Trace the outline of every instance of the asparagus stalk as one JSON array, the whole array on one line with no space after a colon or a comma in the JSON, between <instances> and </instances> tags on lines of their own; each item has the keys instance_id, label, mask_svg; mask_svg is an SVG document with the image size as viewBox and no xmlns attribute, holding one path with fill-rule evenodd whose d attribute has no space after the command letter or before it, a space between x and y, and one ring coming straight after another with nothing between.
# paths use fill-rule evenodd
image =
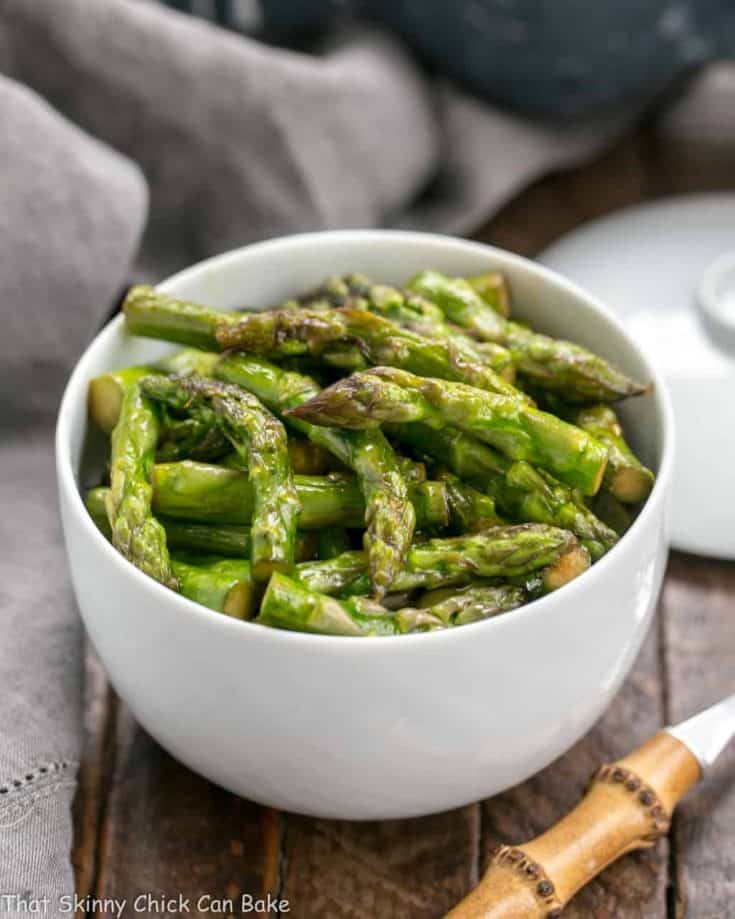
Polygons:
<instances>
[{"instance_id":1,"label":"asparagus stalk","mask_svg":"<svg viewBox=\"0 0 735 919\"><path fill-rule=\"evenodd\" d=\"M443 338L426 338L366 310L342 308L334 310L278 310L251 314L236 325L226 324L219 327L217 337L221 348L280 358L306 354L317 357L337 345L358 345L370 363L402 368L423 376L430 376L467 383L482 389L527 401L526 397L500 376L482 359L477 361L475 355Z\"/></svg>"},{"instance_id":2,"label":"asparagus stalk","mask_svg":"<svg viewBox=\"0 0 735 919\"><path fill-rule=\"evenodd\" d=\"M311 442L307 439L293 437L289 437L288 444L288 450L291 466L295 474L310 475L323 475L330 471L334 471L337 465L328 451L319 445Z\"/></svg>"},{"instance_id":3,"label":"asparagus stalk","mask_svg":"<svg viewBox=\"0 0 735 919\"><path fill-rule=\"evenodd\" d=\"M368 310L425 338L444 339L467 356L469 360L489 366L502 377L512 384L515 377L515 367L510 352L501 346L487 343L483 348L460 328L447 323L440 308L424 298L412 292L402 292L391 286L371 283L365 276L353 274L348 276L328 279L323 286L304 300L303 304L311 309L324 309L343 307ZM344 369L352 372L362 368L344 365ZM330 364L335 359L332 354Z\"/></svg>"},{"instance_id":4,"label":"asparagus stalk","mask_svg":"<svg viewBox=\"0 0 735 919\"><path fill-rule=\"evenodd\" d=\"M218 311L196 303L171 297L145 285L141 285L130 289L123 306L127 330L132 334L161 339L210 350L220 350L215 333L218 326L236 324L243 320L244 313L236 311ZM358 349L348 353L338 348L334 354L327 350L322 356L324 362L349 372L367 366ZM283 308L293 310L298 304L288 302Z\"/></svg>"},{"instance_id":5,"label":"asparagus stalk","mask_svg":"<svg viewBox=\"0 0 735 919\"><path fill-rule=\"evenodd\" d=\"M218 358L216 354L189 348L177 352L151 365L125 368L103 374L93 379L89 384L88 397L89 414L93 422L106 433L110 433L117 422L124 393L127 386L153 373L185 375L196 373L203 375L209 375Z\"/></svg>"},{"instance_id":6,"label":"asparagus stalk","mask_svg":"<svg viewBox=\"0 0 735 919\"><path fill-rule=\"evenodd\" d=\"M156 464L153 470L153 506L157 515L211 523L240 525L250 523L253 513L253 488L246 473L220 466L188 461L178 463ZM293 476L301 509L299 525L302 530L317 530L327 526L361 527L365 514L365 502L356 478L346 475L332 474L328 476ZM409 498L418 511L417 522L422 529L446 526L449 520L445 483L430 480L409 486Z\"/></svg>"},{"instance_id":7,"label":"asparagus stalk","mask_svg":"<svg viewBox=\"0 0 735 919\"><path fill-rule=\"evenodd\" d=\"M451 525L457 533L471 533L504 523L497 513L494 499L448 471L440 471L438 477L447 487Z\"/></svg>"},{"instance_id":8,"label":"asparagus stalk","mask_svg":"<svg viewBox=\"0 0 735 919\"><path fill-rule=\"evenodd\" d=\"M646 499L651 492L655 479L654 473L639 461L625 440L623 430L615 411L607 405L599 404L584 407L575 413L574 422L607 447L608 453L608 463L604 479L604 485L611 495L624 503L637 503Z\"/></svg>"},{"instance_id":9,"label":"asparagus stalk","mask_svg":"<svg viewBox=\"0 0 735 919\"><path fill-rule=\"evenodd\" d=\"M487 272L469 277L465 279L470 286L482 299L486 303L500 315L507 318L510 314L510 296L507 284L501 272Z\"/></svg>"},{"instance_id":10,"label":"asparagus stalk","mask_svg":"<svg viewBox=\"0 0 735 919\"><path fill-rule=\"evenodd\" d=\"M393 611L362 597L339 599L312 591L292 579L276 574L271 580L262 601L260 613L256 621L267 626L314 633L355 637L395 635L434 630L487 618L505 609L515 608L525 601L523 589L513 587L475 588L450 598L439 599L432 608L406 608Z\"/></svg>"},{"instance_id":11,"label":"asparagus stalk","mask_svg":"<svg viewBox=\"0 0 735 919\"><path fill-rule=\"evenodd\" d=\"M466 585L479 578L499 578L524 577L535 571L549 570L549 584L553 582L552 571L568 571L567 556L571 553L578 564L580 547L575 537L568 531L540 524L521 524L495 527L478 534L431 540L411 547L404 567L393 584L393 590L398 592ZM296 578L310 589L321 593L348 596L368 593L367 560L363 552L347 552L333 559L299 564L296 570Z\"/></svg>"},{"instance_id":12,"label":"asparagus stalk","mask_svg":"<svg viewBox=\"0 0 735 919\"><path fill-rule=\"evenodd\" d=\"M253 578L257 581L267 580L273 570L289 570L294 564L296 531L300 507L289 461L286 433L282 425L253 395L234 385L195 375L183 378L158 376L145 378L140 385L148 396L175 409L189 411L203 423L221 430L241 457L247 462L249 480L253 494L251 530L251 562Z\"/></svg>"},{"instance_id":13,"label":"asparagus stalk","mask_svg":"<svg viewBox=\"0 0 735 919\"><path fill-rule=\"evenodd\" d=\"M177 418L170 416L163 407L164 422L156 457L158 462L167 462L188 459L211 461L221 458L231 447L219 427L199 417Z\"/></svg>"},{"instance_id":14,"label":"asparagus stalk","mask_svg":"<svg viewBox=\"0 0 735 919\"><path fill-rule=\"evenodd\" d=\"M603 488L591 501L591 507L596 516L621 537L628 530L633 521L632 511L616 498L607 490Z\"/></svg>"},{"instance_id":15,"label":"asparagus stalk","mask_svg":"<svg viewBox=\"0 0 735 919\"><path fill-rule=\"evenodd\" d=\"M298 418L317 424L350 428L370 428L381 424L422 421L437 429L450 425L494 446L513 459L524 459L546 469L563 482L589 495L595 494L600 486L607 461L607 449L583 430L516 400L459 383L420 377L395 368L379 367L338 381L304 404L286 413L289 417Z\"/></svg>"},{"instance_id":16,"label":"asparagus stalk","mask_svg":"<svg viewBox=\"0 0 735 919\"><path fill-rule=\"evenodd\" d=\"M201 523L194 521L163 517L158 518L165 531L167 546L172 550L179 550L235 558L250 558L250 532L239 525ZM106 538L111 539L111 532L105 509L105 502L109 489L104 487L91 488L85 497L85 505L93 520ZM296 547L296 560L300 562L311 560L318 554L318 535L316 531L297 532Z\"/></svg>"},{"instance_id":17,"label":"asparagus stalk","mask_svg":"<svg viewBox=\"0 0 735 919\"><path fill-rule=\"evenodd\" d=\"M145 285L139 285L130 289L123 304L126 327L131 334L162 339L205 350L214 351L219 350L215 332L219 325L234 324L241 320L243 314L239 312L214 310L195 303L174 298Z\"/></svg>"},{"instance_id":18,"label":"asparagus stalk","mask_svg":"<svg viewBox=\"0 0 735 919\"><path fill-rule=\"evenodd\" d=\"M468 479L481 485L493 498L501 513L514 520L550 524L572 531L589 552L593 559L598 559L618 541L617 532L600 519L578 497L572 489L524 462L515 463L489 446L452 428L435 429L420 423L390 426L391 435L423 454L433 457L463 479Z\"/></svg>"},{"instance_id":19,"label":"asparagus stalk","mask_svg":"<svg viewBox=\"0 0 735 919\"><path fill-rule=\"evenodd\" d=\"M646 387L629 378L602 358L578 345L536 333L496 313L473 288L470 283L460 278L450 278L435 271L423 271L408 284L410 289L431 300L441 308L448 319L468 330L483 340L501 344L510 350L519 372L541 388L554 390L571 401L614 401L644 392Z\"/></svg>"},{"instance_id":20,"label":"asparagus stalk","mask_svg":"<svg viewBox=\"0 0 735 919\"><path fill-rule=\"evenodd\" d=\"M418 609L427 609L447 626L457 626L484 619L521 607L528 599L525 590L519 586L505 584L499 585L473 585L463 588L444 588L425 592L417 604Z\"/></svg>"},{"instance_id":21,"label":"asparagus stalk","mask_svg":"<svg viewBox=\"0 0 735 919\"><path fill-rule=\"evenodd\" d=\"M139 382L130 382L125 389L117 423L112 431L110 473L111 486L106 498L106 509L111 531L112 542L116 549L143 572L175 590L178 585L171 568L164 529L153 515L151 507L152 499L151 477L159 431L159 421L155 405L141 393Z\"/></svg>"},{"instance_id":22,"label":"asparagus stalk","mask_svg":"<svg viewBox=\"0 0 735 919\"><path fill-rule=\"evenodd\" d=\"M365 546L369 554L373 589L380 595L388 589L405 558L412 539L416 523L415 512L409 497L405 464L403 470L389 443L380 431L335 432L297 419L289 419L290 426L306 436L311 443L326 450L356 474L365 501ZM263 360L243 355L224 355L213 371L217 377L252 392L273 411L281 415L309 400L320 392L320 385L308 376L284 370Z\"/></svg>"},{"instance_id":23,"label":"asparagus stalk","mask_svg":"<svg viewBox=\"0 0 735 919\"><path fill-rule=\"evenodd\" d=\"M238 619L250 619L256 607L256 589L250 566L247 561L229 558L176 556L172 560L172 568L180 586L180 593L189 599L213 610Z\"/></svg>"},{"instance_id":24,"label":"asparagus stalk","mask_svg":"<svg viewBox=\"0 0 735 919\"><path fill-rule=\"evenodd\" d=\"M333 558L351 549L351 542L347 530L343 527L328 527L319 532L318 541L318 558L322 560Z\"/></svg>"}]
</instances>

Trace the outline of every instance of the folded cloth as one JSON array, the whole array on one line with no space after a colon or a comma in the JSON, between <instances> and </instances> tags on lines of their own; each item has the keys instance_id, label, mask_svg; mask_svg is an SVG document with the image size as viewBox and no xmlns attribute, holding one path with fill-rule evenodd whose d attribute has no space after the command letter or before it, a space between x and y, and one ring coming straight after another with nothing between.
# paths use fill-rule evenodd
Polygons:
<instances>
[{"instance_id":1,"label":"folded cloth","mask_svg":"<svg viewBox=\"0 0 735 919\"><path fill-rule=\"evenodd\" d=\"M0 0L0 219L0 366L0 508L0 590L3 633L0 657L0 892L51 897L50 916L61 894L72 892L70 803L79 753L81 656L80 630L71 599L56 514L51 455L53 421L64 377L132 271L152 278L224 249L280 233L329 227L399 225L461 232L471 229L539 173L577 161L600 147L634 116L630 111L568 129L524 121L428 80L395 40L368 30L341 37L319 58L272 48L145 0L65 0L61 16L58 0ZM133 267L146 218L148 193L151 213L137 264Z\"/></svg>"},{"instance_id":2,"label":"folded cloth","mask_svg":"<svg viewBox=\"0 0 735 919\"><path fill-rule=\"evenodd\" d=\"M80 745L82 652L81 629L72 598L62 545L53 475L52 430L61 387L75 359L123 283L142 230L146 205L146 188L138 168L64 119L31 91L0 76L0 312L3 332L0 338L0 509L0 626L0 895L0 912L21 912L24 908L8 897L51 898L47 915L57 915L58 897L74 890L69 856L72 832L70 810Z\"/></svg>"},{"instance_id":3,"label":"folded cloth","mask_svg":"<svg viewBox=\"0 0 735 919\"><path fill-rule=\"evenodd\" d=\"M75 122L139 163L150 184L151 212L143 254L145 272L154 278L201 258L253 240L301 230L346 226L401 225L458 232L469 230L542 171L572 163L601 146L633 116L629 111L571 129L534 125L474 101L455 90L431 84L394 38L365 29L335 38L322 56L309 56L267 46L201 20L140 0L64 0L64 16L58 15L58 0L1 0L0 5L0 50L5 44L5 68L10 75L37 90ZM434 178L430 203L416 202Z\"/></svg>"}]
</instances>

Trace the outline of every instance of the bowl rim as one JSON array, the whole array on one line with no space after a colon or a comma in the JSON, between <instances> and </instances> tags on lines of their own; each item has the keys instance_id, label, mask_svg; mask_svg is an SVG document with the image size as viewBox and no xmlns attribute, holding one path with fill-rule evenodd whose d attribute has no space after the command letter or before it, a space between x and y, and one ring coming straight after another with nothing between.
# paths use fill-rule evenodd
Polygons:
<instances>
[{"instance_id":1,"label":"bowl rim","mask_svg":"<svg viewBox=\"0 0 735 919\"><path fill-rule=\"evenodd\" d=\"M217 628L234 630L233 635L249 636L249 640L269 641L319 646L325 649L337 643L340 649L352 653L374 653L369 649L407 649L421 644L479 639L482 630L488 633L506 629L530 628L534 619L559 603L562 596L572 601L580 592L593 590L620 552L646 525L660 504L667 500L673 471L674 419L669 393L661 374L607 306L581 287L558 273L532 260L495 246L441 234L405 230L344 229L298 233L249 244L203 260L176 273L156 286L164 292L203 272L214 273L240 260L244 256L281 249L285 258L291 248L342 241L369 244L377 240L389 240L396 243L418 243L439 249L488 255L582 300L615 329L645 368L652 385L652 395L661 432L661 455L654 488L634 522L612 549L585 572L558 592L551 593L514 610L512 615L501 615L469 624L461 628L392 636L381 636L379 641L364 641L363 637L327 635L268 628L221 614L170 590L142 572L119 553L98 529L86 509L76 478L71 457L71 413L77 399L86 399L84 379L87 365L100 345L117 334L123 324L122 314L114 317L93 337L76 363L66 384L58 412L55 439L56 466L58 487L69 499L68 503L75 520L117 567L157 601L179 606L184 614L195 616Z\"/></svg>"}]
</instances>

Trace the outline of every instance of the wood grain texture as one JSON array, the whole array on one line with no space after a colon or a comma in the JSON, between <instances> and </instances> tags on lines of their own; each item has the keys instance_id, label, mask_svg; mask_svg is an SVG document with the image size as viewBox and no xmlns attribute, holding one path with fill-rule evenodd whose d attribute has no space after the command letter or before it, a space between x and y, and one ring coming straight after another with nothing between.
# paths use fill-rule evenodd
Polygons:
<instances>
[{"instance_id":1,"label":"wood grain texture","mask_svg":"<svg viewBox=\"0 0 735 919\"><path fill-rule=\"evenodd\" d=\"M662 604L669 717L672 722L682 720L735 691L735 564L676 554L671 561ZM681 805L674 820L673 838L676 888L675 915L695 919L728 919L735 914L735 764L735 748L731 745L706 779Z\"/></svg>"},{"instance_id":2,"label":"wood grain texture","mask_svg":"<svg viewBox=\"0 0 735 919\"><path fill-rule=\"evenodd\" d=\"M346 919L376 917L383 919L427 919L441 916L478 882L479 805L419 819L361 823L289 818L286 834L286 868L283 895L290 901L292 912L301 919Z\"/></svg>"},{"instance_id":3,"label":"wood grain texture","mask_svg":"<svg viewBox=\"0 0 735 919\"><path fill-rule=\"evenodd\" d=\"M72 858L75 872L77 893L82 898L93 892L97 874L99 831L112 767L111 744L116 706L101 663L87 641L85 652L85 673L83 743L78 782L78 788L74 804L75 837Z\"/></svg>"},{"instance_id":4,"label":"wood grain texture","mask_svg":"<svg viewBox=\"0 0 735 919\"><path fill-rule=\"evenodd\" d=\"M137 895L153 892L171 897L182 895L192 901L186 915L196 917L212 914L196 908L196 900L202 896L238 899L247 892L257 897L275 893L279 880L280 821L276 814L228 793L201 778L173 760L138 727L124 706L118 714L115 747L116 764L105 812L101 835L100 867L95 894L99 897L125 897L131 903ZM165 910L157 915L177 915L176 911Z\"/></svg>"}]
</instances>

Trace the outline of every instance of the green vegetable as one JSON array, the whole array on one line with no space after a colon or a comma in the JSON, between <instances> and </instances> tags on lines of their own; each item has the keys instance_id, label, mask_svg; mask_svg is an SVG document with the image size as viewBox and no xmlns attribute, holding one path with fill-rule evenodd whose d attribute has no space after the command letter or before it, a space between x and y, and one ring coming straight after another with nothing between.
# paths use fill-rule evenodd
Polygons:
<instances>
[{"instance_id":1,"label":"green vegetable","mask_svg":"<svg viewBox=\"0 0 735 919\"><path fill-rule=\"evenodd\" d=\"M608 406L600 405L586 406L575 413L574 422L608 448L608 463L604 479L604 485L615 498L624 503L633 504L645 500L651 492L655 479L654 473L638 460L625 440L621 424L614 410Z\"/></svg>"},{"instance_id":2,"label":"green vegetable","mask_svg":"<svg viewBox=\"0 0 735 919\"><path fill-rule=\"evenodd\" d=\"M370 363L401 368L418 374L467 383L482 389L527 401L526 397L495 372L484 358L479 360L472 350L458 346L445 338L425 337L366 310L344 308L335 310L277 310L251 314L242 318L239 324L223 324L217 331L218 342L222 348L278 358L306 354L317 357L339 345L358 346Z\"/></svg>"},{"instance_id":3,"label":"green vegetable","mask_svg":"<svg viewBox=\"0 0 735 919\"><path fill-rule=\"evenodd\" d=\"M242 560L226 558L221 559L183 556L175 556L172 561L173 570L179 584L179 591L189 599L213 610L238 619L249 619L256 608L256 591L249 562Z\"/></svg>"},{"instance_id":4,"label":"green vegetable","mask_svg":"<svg viewBox=\"0 0 735 919\"><path fill-rule=\"evenodd\" d=\"M524 461L514 462L487 445L455 429L447 427L438 430L421 423L390 426L390 432L395 438L447 466L463 480L470 480L490 494L503 515L511 519L523 522L535 522L558 526L572 531L595 559L599 558L617 542L617 532L601 520L584 504L575 491Z\"/></svg>"},{"instance_id":5,"label":"green vegetable","mask_svg":"<svg viewBox=\"0 0 735 919\"><path fill-rule=\"evenodd\" d=\"M176 463L156 464L153 470L153 506L156 514L202 522L233 524L249 524L253 514L253 488L247 473L220 466L189 461ZM304 530L314 530L329 526L360 527L364 519L366 505L355 477L332 473L328 476L293 476L300 505L299 527ZM421 511L417 521L421 528L447 526L448 516L446 489L442 482L428 481L410 486L409 498Z\"/></svg>"},{"instance_id":6,"label":"green vegetable","mask_svg":"<svg viewBox=\"0 0 735 919\"><path fill-rule=\"evenodd\" d=\"M502 273L498 272L485 272L465 279L472 289L490 306L500 315L506 317L510 316L510 297L507 284Z\"/></svg>"},{"instance_id":7,"label":"green vegetable","mask_svg":"<svg viewBox=\"0 0 735 919\"><path fill-rule=\"evenodd\" d=\"M159 431L159 421L156 406L142 394L138 382L129 382L125 387L118 419L111 436L110 489L105 502L113 546L141 571L175 590L178 585L171 568L164 529L151 513L152 496L151 477Z\"/></svg>"},{"instance_id":8,"label":"green vegetable","mask_svg":"<svg viewBox=\"0 0 735 919\"><path fill-rule=\"evenodd\" d=\"M479 390L463 384L421 377L393 368L379 367L338 381L304 404L290 411L287 415L317 424L350 428L369 428L384 424L422 421L437 429L450 425L496 447L512 459L523 459L545 468L560 480L586 494L595 494L600 486L607 461L607 449L583 430L517 400Z\"/></svg>"},{"instance_id":9,"label":"green vegetable","mask_svg":"<svg viewBox=\"0 0 735 919\"><path fill-rule=\"evenodd\" d=\"M406 478L407 469L402 470L393 450L380 431L345 432L328 430L297 419L287 419L289 425L308 438L311 443L326 450L356 474L365 501L365 546L369 554L373 589L380 596L388 590L404 560L412 539L416 523L415 512L410 500ZM300 373L290 372L260 359L236 354L224 355L213 371L217 377L252 392L273 411L281 415L307 401L319 393L321 387L313 379Z\"/></svg>"},{"instance_id":10,"label":"green vegetable","mask_svg":"<svg viewBox=\"0 0 735 919\"><path fill-rule=\"evenodd\" d=\"M343 278L332 278L303 302L309 309L326 309L340 307L369 310L398 325L427 338L447 340L452 346L467 355L468 359L488 366L509 382L513 382L515 371L511 353L500 345L478 343L461 329L446 322L442 311L431 302L412 292L402 292L393 287L381 284L374 284L362 275L348 275ZM342 367L351 372L363 368L346 364ZM334 362L334 356L330 351L330 363Z\"/></svg>"},{"instance_id":11,"label":"green vegetable","mask_svg":"<svg viewBox=\"0 0 735 919\"><path fill-rule=\"evenodd\" d=\"M477 587L451 597L441 599L431 608L406 608L392 611L369 599L358 597L339 599L309 590L304 585L277 573L271 580L262 601L260 613L256 621L266 626L323 634L356 637L395 635L439 629L475 621L521 605L525 599L524 590L513 587Z\"/></svg>"},{"instance_id":12,"label":"green vegetable","mask_svg":"<svg viewBox=\"0 0 735 919\"><path fill-rule=\"evenodd\" d=\"M104 431L109 434L117 422L126 386L154 373L185 375L192 373L208 375L218 358L216 354L189 348L177 352L151 365L132 367L106 373L95 378L90 382L88 392L88 404L89 414L94 423Z\"/></svg>"},{"instance_id":13,"label":"green vegetable","mask_svg":"<svg viewBox=\"0 0 735 919\"><path fill-rule=\"evenodd\" d=\"M494 499L448 471L441 471L438 475L439 479L444 482L447 488L451 525L457 533L464 533L473 532L504 523L497 513Z\"/></svg>"},{"instance_id":14,"label":"green vegetable","mask_svg":"<svg viewBox=\"0 0 735 919\"><path fill-rule=\"evenodd\" d=\"M158 376L145 378L140 385L148 396L177 410L190 412L204 424L220 429L247 465L249 482L253 493L251 531L251 564L255 581L267 580L273 570L289 570L294 564L296 531L300 507L289 461L286 433L282 425L253 395L234 385L196 375L180 378Z\"/></svg>"},{"instance_id":15,"label":"green vegetable","mask_svg":"<svg viewBox=\"0 0 735 919\"><path fill-rule=\"evenodd\" d=\"M213 555L246 559L250 557L250 532L241 525L217 524L210 524L161 516L159 520L165 530L167 546L172 550L184 550L209 556ZM106 538L111 539L111 532L105 509L105 502L109 489L105 487L90 488L85 497L85 504L91 517ZM317 554L318 544L317 532L298 532L296 543L296 561L312 560Z\"/></svg>"},{"instance_id":16,"label":"green vegetable","mask_svg":"<svg viewBox=\"0 0 735 919\"><path fill-rule=\"evenodd\" d=\"M458 626L485 619L521 606L529 599L522 587L507 584L491 585L473 585L463 588L444 588L425 592L417 604L418 609L426 609L448 626Z\"/></svg>"},{"instance_id":17,"label":"green vegetable","mask_svg":"<svg viewBox=\"0 0 735 919\"><path fill-rule=\"evenodd\" d=\"M549 585L570 571L567 556L573 556L575 568L580 562L579 546L573 534L565 530L540 524L502 525L473 535L428 540L411 548L404 567L394 583L393 590L399 592L463 585L477 579L523 577L535 571L549 570ZM303 563L297 566L296 578L310 589L318 592L344 596L368 593L367 560L363 552L347 552L331 560Z\"/></svg>"},{"instance_id":18,"label":"green vegetable","mask_svg":"<svg viewBox=\"0 0 735 919\"><path fill-rule=\"evenodd\" d=\"M215 333L218 326L228 323L238 323L242 318L242 313L230 311L219 311L172 297L146 285L139 285L130 289L123 304L123 310L127 331L132 334L161 339L209 351L219 350Z\"/></svg>"},{"instance_id":19,"label":"green vegetable","mask_svg":"<svg viewBox=\"0 0 735 919\"><path fill-rule=\"evenodd\" d=\"M537 386L553 390L571 401L614 401L644 392L646 387L629 378L602 358L578 345L536 333L519 324L506 319L487 304L470 283L460 278L450 278L435 271L423 271L408 284L410 289L429 299L441 308L447 319L468 330L483 340L503 345L511 352L519 373L527 377Z\"/></svg>"},{"instance_id":20,"label":"green vegetable","mask_svg":"<svg viewBox=\"0 0 735 919\"><path fill-rule=\"evenodd\" d=\"M630 507L627 507L604 488L591 500L591 508L595 515L617 534L621 536L628 530L634 519Z\"/></svg>"},{"instance_id":21,"label":"green vegetable","mask_svg":"<svg viewBox=\"0 0 735 919\"><path fill-rule=\"evenodd\" d=\"M332 558L350 550L351 546L351 542L347 530L343 527L327 527L319 532L318 543L318 558L322 560Z\"/></svg>"}]
</instances>

